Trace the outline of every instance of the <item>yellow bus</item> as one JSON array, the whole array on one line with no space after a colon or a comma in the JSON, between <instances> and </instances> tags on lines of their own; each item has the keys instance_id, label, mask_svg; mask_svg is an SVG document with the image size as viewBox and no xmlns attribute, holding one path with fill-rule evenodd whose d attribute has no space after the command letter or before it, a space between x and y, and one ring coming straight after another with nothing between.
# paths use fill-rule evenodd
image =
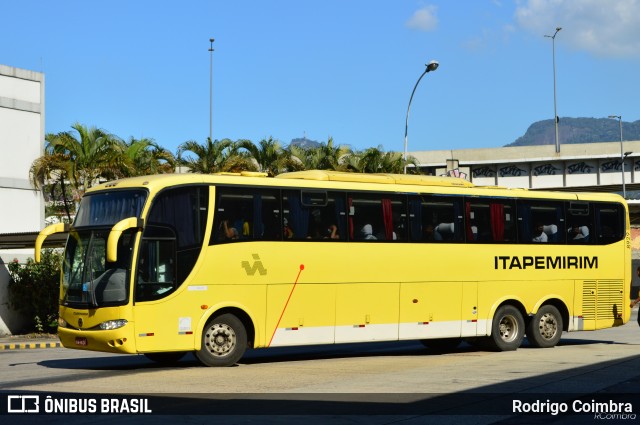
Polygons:
<instances>
[{"instance_id":1,"label":"yellow bus","mask_svg":"<svg viewBox=\"0 0 640 425\"><path fill-rule=\"evenodd\" d=\"M64 347L118 353L141 353L158 362L173 362L192 351L205 366L228 366L238 362L248 348L378 341L418 340L435 349L452 348L464 340L498 350L516 350L526 336L530 347L554 347L564 331L594 330L623 325L630 317L631 250L628 208L620 195L534 191L476 186L466 180L448 177L303 171L268 178L256 172L233 175L173 174L124 179L96 186L84 195L73 225L52 224L41 232L36 243L36 262L44 239L54 232L68 231L60 289L59 336Z\"/></svg>"}]
</instances>

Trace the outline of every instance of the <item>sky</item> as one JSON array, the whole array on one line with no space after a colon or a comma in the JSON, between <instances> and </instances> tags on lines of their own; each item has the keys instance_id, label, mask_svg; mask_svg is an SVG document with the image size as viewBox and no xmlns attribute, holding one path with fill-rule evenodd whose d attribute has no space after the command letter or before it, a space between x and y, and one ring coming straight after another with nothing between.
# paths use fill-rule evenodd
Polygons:
<instances>
[{"instance_id":1,"label":"sky","mask_svg":"<svg viewBox=\"0 0 640 425\"><path fill-rule=\"evenodd\" d=\"M363 149L380 146L384 151L403 151L406 127L409 151L501 147L516 140L536 121L554 118L553 46L555 50L557 111L560 117L604 117L621 114L624 123L640 119L640 0L307 0L203 0L183 1L111 0L107 2L31 0L25 1L0 0L3 22L0 43L0 64L41 72L45 75L45 132L69 131L75 122L101 128L124 139L149 137L173 152L185 141L206 142L211 124L213 139L248 139L256 143L270 136L285 145L301 137ZM427 63L433 60L440 62L437 70L426 74L417 86L406 121L410 96ZM560 26L554 42L549 36ZM215 39L211 53L209 38Z\"/></svg>"}]
</instances>

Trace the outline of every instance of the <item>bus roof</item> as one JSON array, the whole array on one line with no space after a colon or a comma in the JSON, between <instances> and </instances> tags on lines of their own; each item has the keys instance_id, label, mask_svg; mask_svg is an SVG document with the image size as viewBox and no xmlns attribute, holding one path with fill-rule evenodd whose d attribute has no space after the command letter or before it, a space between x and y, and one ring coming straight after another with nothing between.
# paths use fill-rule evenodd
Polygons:
<instances>
[{"instance_id":1,"label":"bus roof","mask_svg":"<svg viewBox=\"0 0 640 425\"><path fill-rule=\"evenodd\" d=\"M396 174L382 174L356 173L320 170L310 170L306 171L292 172L280 174L275 178L326 181L354 182L365 183L392 184L398 184L428 186L470 187L474 187L474 184L461 178L451 177L442 177L418 175Z\"/></svg>"},{"instance_id":2,"label":"bus roof","mask_svg":"<svg viewBox=\"0 0 640 425\"><path fill-rule=\"evenodd\" d=\"M587 200L623 202L623 198L616 194L608 193L555 191L531 191L525 188L512 188L493 186L477 186L465 179L453 177L395 174L376 174L343 172L322 170L303 171L284 173L272 178L267 178L266 173L252 172L204 174L189 173L185 174L163 174L128 178L104 183L87 190L87 193L104 190L126 188L147 188L153 192L165 187L189 184L231 184L284 187L318 188L323 185L327 188L344 189L380 190L418 192L428 191L425 187L431 187L438 193L448 192L447 188L451 188L455 193L482 196L542 198L572 200ZM394 185L406 188L390 187Z\"/></svg>"}]
</instances>

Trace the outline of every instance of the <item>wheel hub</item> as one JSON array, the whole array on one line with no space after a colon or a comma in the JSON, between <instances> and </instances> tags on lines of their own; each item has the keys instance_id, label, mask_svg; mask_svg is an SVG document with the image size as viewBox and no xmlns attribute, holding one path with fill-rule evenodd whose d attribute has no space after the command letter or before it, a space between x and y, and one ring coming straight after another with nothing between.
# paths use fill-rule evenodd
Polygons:
<instances>
[{"instance_id":1,"label":"wheel hub","mask_svg":"<svg viewBox=\"0 0 640 425\"><path fill-rule=\"evenodd\" d=\"M207 340L206 345L211 353L221 356L227 354L232 351L236 343L236 335L232 328L223 324L214 324L210 329L207 335Z\"/></svg>"},{"instance_id":2,"label":"wheel hub","mask_svg":"<svg viewBox=\"0 0 640 425\"><path fill-rule=\"evenodd\" d=\"M539 326L540 334L543 338L548 339L552 339L555 335L557 331L557 323L553 315L546 314L541 317Z\"/></svg>"},{"instance_id":3,"label":"wheel hub","mask_svg":"<svg viewBox=\"0 0 640 425\"><path fill-rule=\"evenodd\" d=\"M499 324L499 329L501 338L506 342L510 342L516 337L517 333L517 323L515 319L511 316L506 316L502 318Z\"/></svg>"}]
</instances>

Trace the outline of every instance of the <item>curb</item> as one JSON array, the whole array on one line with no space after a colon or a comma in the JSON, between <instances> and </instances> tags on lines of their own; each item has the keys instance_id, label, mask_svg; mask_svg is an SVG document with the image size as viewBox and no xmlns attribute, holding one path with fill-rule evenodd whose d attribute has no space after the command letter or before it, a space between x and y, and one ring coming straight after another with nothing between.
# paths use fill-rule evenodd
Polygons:
<instances>
[{"instance_id":1,"label":"curb","mask_svg":"<svg viewBox=\"0 0 640 425\"><path fill-rule=\"evenodd\" d=\"M0 351L6 350L29 349L55 348L61 348L62 346L60 342L30 342L28 343L10 343L6 344L0 343Z\"/></svg>"}]
</instances>

